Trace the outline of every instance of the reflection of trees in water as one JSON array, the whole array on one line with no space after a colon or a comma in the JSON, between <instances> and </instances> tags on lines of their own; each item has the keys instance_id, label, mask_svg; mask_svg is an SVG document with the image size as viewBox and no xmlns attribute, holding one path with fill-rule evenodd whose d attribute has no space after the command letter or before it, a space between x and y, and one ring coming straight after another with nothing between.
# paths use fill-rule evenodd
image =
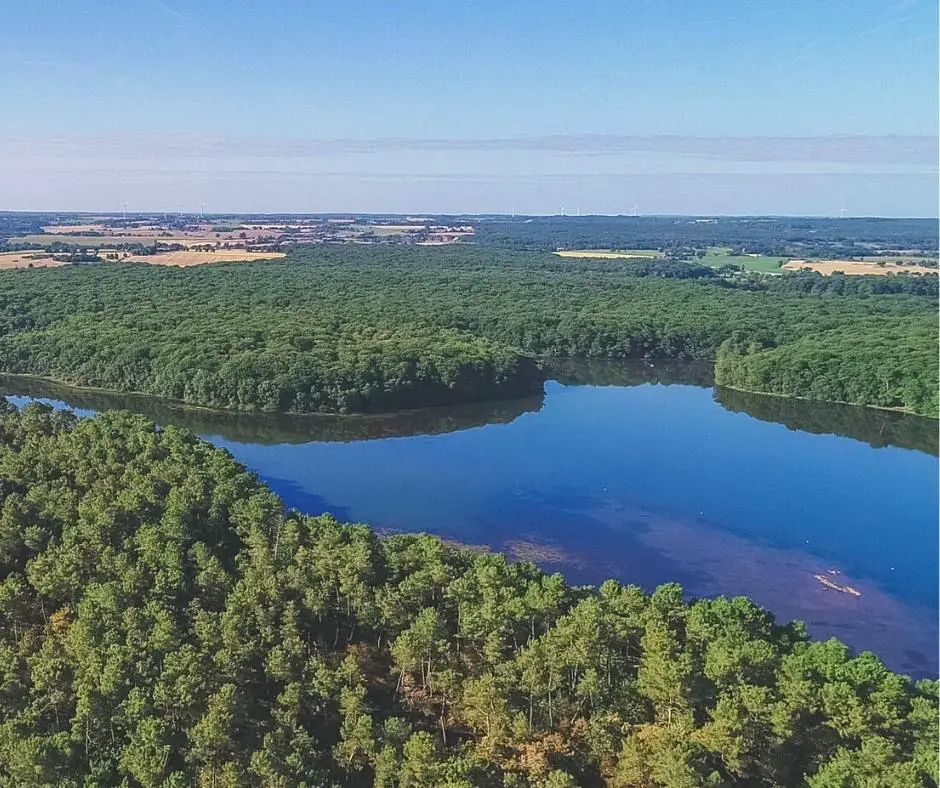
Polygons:
<instances>
[{"instance_id":1,"label":"reflection of trees in water","mask_svg":"<svg viewBox=\"0 0 940 788\"><path fill-rule=\"evenodd\" d=\"M565 385L622 386L628 387L649 384L672 385L688 385L702 387L711 387L715 384L713 363L706 361L668 360L614 360L574 358L547 359L542 363L547 376Z\"/></svg>"},{"instance_id":2,"label":"reflection of trees in water","mask_svg":"<svg viewBox=\"0 0 940 788\"><path fill-rule=\"evenodd\" d=\"M32 378L1 376L0 393L60 400L70 407L95 411L121 409L138 413L157 423L175 425L203 435L216 435L230 441L262 444L324 442L346 442L394 437L442 434L490 424L509 423L524 413L537 412L543 405L543 396L507 401L473 403L393 413L355 416L221 411L189 407L160 398L76 388ZM699 362L557 359L546 363L546 374L567 385L637 386L646 383L682 384L712 386L711 364Z\"/></svg>"},{"instance_id":3,"label":"reflection of trees in water","mask_svg":"<svg viewBox=\"0 0 940 788\"><path fill-rule=\"evenodd\" d=\"M764 395L717 387L715 391L715 400L729 411L746 413L762 421L782 424L790 429L819 434L829 434L852 438L876 447L895 446L938 455L938 421L921 416L844 404L819 402Z\"/></svg>"},{"instance_id":4,"label":"reflection of trees in water","mask_svg":"<svg viewBox=\"0 0 940 788\"><path fill-rule=\"evenodd\" d=\"M236 412L189 408L160 398L86 390L29 378L1 376L0 394L57 399L74 408L96 411L121 409L139 413L158 423L175 425L203 435L216 435L235 442L266 444L320 442L339 442L448 433L489 424L506 424L526 413L538 412L544 403L541 396L518 400L467 404L378 415L350 416ZM938 422L925 417L858 406L800 400L751 393L717 387L714 399L728 411L746 413L762 421L782 424L791 429L818 434L831 434L863 441L874 447L895 446L938 455ZM544 363L547 376L565 385L636 386L643 384L713 386L713 368L709 362L685 361L632 361L577 359L554 359Z\"/></svg>"},{"instance_id":5,"label":"reflection of trees in water","mask_svg":"<svg viewBox=\"0 0 940 788\"><path fill-rule=\"evenodd\" d=\"M541 396L509 401L474 403L388 414L353 416L270 413L249 413L190 408L163 399L139 395L127 395L69 387L36 379L4 376L0 380L0 394L55 399L73 408L97 411L120 409L138 413L157 423L185 428L197 434L218 436L229 441L264 444L322 442L345 442L396 437L440 434L491 424L509 423L524 413L539 411L544 400Z\"/></svg>"},{"instance_id":6,"label":"reflection of trees in water","mask_svg":"<svg viewBox=\"0 0 940 788\"><path fill-rule=\"evenodd\" d=\"M851 405L764 395L716 387L715 400L728 411L746 413L762 421L782 424L791 429L817 434L830 434L862 441L874 447L894 446L938 455L938 422L923 416ZM714 368L710 362L673 360L627 361L570 358L544 361L547 376L565 385L634 386L645 384L688 385L710 388L714 386Z\"/></svg>"}]
</instances>

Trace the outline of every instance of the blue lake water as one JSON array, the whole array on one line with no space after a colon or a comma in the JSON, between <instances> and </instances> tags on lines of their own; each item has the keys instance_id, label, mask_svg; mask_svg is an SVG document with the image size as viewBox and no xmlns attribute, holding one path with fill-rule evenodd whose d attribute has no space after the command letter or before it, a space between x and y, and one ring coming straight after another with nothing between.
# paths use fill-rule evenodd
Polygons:
<instances>
[{"instance_id":1,"label":"blue lake water","mask_svg":"<svg viewBox=\"0 0 940 788\"><path fill-rule=\"evenodd\" d=\"M680 581L690 595L747 594L783 618L801 618L815 637L837 636L856 649L875 649L890 667L920 676L937 674L938 476L936 422L866 410L716 392L698 376L672 371L665 386L653 375L627 376L629 385L579 384L578 378L547 382L544 399L370 418L260 417L185 412L141 399L100 400L65 389L36 390L33 383L0 388L20 403L32 396L91 411L118 406L140 411L162 423L181 423L228 450L267 482L288 504L308 513L332 512L340 520L367 522L382 529L430 532L455 541L494 548L564 574L574 583L596 583L609 576L648 587L667 581ZM860 598L822 586L815 574L860 591Z\"/></svg>"}]
</instances>

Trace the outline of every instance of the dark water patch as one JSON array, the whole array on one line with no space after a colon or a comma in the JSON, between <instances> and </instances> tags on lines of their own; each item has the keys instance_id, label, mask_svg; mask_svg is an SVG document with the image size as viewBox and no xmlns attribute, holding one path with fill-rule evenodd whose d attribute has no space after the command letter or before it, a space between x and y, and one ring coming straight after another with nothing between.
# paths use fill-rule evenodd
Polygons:
<instances>
[{"instance_id":1,"label":"dark water patch","mask_svg":"<svg viewBox=\"0 0 940 788\"><path fill-rule=\"evenodd\" d=\"M314 515L329 514L341 522L353 522L348 507L329 502L323 497L310 492L294 481L287 479L281 479L265 476L264 482L284 503L288 507L304 513Z\"/></svg>"}]
</instances>

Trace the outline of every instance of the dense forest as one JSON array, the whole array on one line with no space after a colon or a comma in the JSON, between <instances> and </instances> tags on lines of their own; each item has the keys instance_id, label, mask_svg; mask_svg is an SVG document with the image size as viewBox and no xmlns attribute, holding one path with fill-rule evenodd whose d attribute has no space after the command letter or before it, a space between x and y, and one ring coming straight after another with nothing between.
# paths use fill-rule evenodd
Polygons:
<instances>
[{"instance_id":1,"label":"dense forest","mask_svg":"<svg viewBox=\"0 0 940 788\"><path fill-rule=\"evenodd\" d=\"M938 276L908 276L846 275L842 274L824 275L814 272L803 272L771 277L763 276L751 277L735 283L739 287L749 287L756 290L766 290L777 293L801 293L807 295L838 295L861 296L900 294L917 295L936 300L940 290Z\"/></svg>"},{"instance_id":2,"label":"dense forest","mask_svg":"<svg viewBox=\"0 0 940 788\"><path fill-rule=\"evenodd\" d=\"M356 786L621 786L677 788L716 785L906 788L937 785L937 683L891 674L872 653L853 656L839 641L810 642L799 623L782 624L744 598L685 601L679 586L665 585L650 593L609 580L598 589L569 587L561 578L492 554L450 549L431 536L402 535L381 539L369 528L291 512L229 455L181 430L117 411L84 420L34 404L19 412L5 404L0 412L0 783L12 786Z\"/></svg>"},{"instance_id":3,"label":"dense forest","mask_svg":"<svg viewBox=\"0 0 940 788\"><path fill-rule=\"evenodd\" d=\"M850 327L840 327L797 338L779 346L761 346L756 344L727 341L720 346L715 364L715 380L718 385L803 398L895 408L898 403L916 404L913 409L921 413L936 415L938 410L936 325L899 319L876 318L858 322Z\"/></svg>"},{"instance_id":4,"label":"dense forest","mask_svg":"<svg viewBox=\"0 0 940 788\"><path fill-rule=\"evenodd\" d=\"M724 246L753 253L841 259L850 256L871 254L874 246L936 253L938 246L938 223L936 219L918 219L787 217L726 217L700 218L684 216L596 216L576 217L543 216L539 217L493 217L476 222L476 243L501 248L553 251L559 249L651 249L668 250Z\"/></svg>"},{"instance_id":5,"label":"dense forest","mask_svg":"<svg viewBox=\"0 0 940 788\"><path fill-rule=\"evenodd\" d=\"M752 279L692 278L646 274L631 261L563 259L551 254L462 247L298 247L286 260L177 269L122 264L0 272L0 371L38 375L73 384L153 394L189 403L233 409L302 412L367 412L534 395L539 393L544 373L536 361L545 357L714 359L722 347L721 384L791 395L899 408L930 415L937 414L937 313L935 299L906 293L877 294L857 285L816 287L813 277L794 276L792 285L754 286Z\"/></svg>"}]
</instances>

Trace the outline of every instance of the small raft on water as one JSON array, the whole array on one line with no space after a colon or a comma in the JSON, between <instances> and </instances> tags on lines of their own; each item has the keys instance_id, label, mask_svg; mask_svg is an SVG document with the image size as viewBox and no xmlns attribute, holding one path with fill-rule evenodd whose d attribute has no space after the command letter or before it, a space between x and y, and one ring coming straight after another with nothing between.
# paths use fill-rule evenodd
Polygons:
<instances>
[{"instance_id":1,"label":"small raft on water","mask_svg":"<svg viewBox=\"0 0 940 788\"><path fill-rule=\"evenodd\" d=\"M861 592L848 585L840 585L830 580L826 575L816 574L814 576L824 587L857 597L861 597Z\"/></svg>"}]
</instances>

